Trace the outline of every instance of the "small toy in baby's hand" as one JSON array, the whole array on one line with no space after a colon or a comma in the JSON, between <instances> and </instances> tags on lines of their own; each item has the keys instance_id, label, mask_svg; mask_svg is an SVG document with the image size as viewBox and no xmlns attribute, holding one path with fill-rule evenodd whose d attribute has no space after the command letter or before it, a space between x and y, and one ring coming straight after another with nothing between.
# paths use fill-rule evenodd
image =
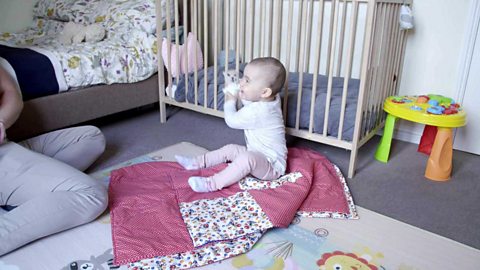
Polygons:
<instances>
[{"instance_id":1,"label":"small toy in baby's hand","mask_svg":"<svg viewBox=\"0 0 480 270\"><path fill-rule=\"evenodd\" d=\"M224 82L225 80L223 91L224 93L228 92L233 95L235 96L237 95L240 88L239 83L238 75L235 70L228 70L223 72L224 78Z\"/></svg>"}]
</instances>

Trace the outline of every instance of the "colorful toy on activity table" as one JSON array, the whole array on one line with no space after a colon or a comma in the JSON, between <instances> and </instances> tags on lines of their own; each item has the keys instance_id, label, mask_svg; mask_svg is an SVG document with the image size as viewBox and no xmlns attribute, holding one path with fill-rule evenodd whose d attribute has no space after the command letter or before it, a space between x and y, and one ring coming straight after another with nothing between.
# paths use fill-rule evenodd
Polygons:
<instances>
[{"instance_id":1,"label":"colorful toy on activity table","mask_svg":"<svg viewBox=\"0 0 480 270\"><path fill-rule=\"evenodd\" d=\"M449 180L452 167L452 151L453 137L452 129L466 125L466 114L460 104L456 103L453 99L439 95L429 94L430 95L412 96L392 96L387 98L384 103L384 109L387 113L383 136L375 154L375 158L384 163L388 162L391 143L395 123L397 118L399 118L418 123L425 124L425 128L417 151L425 153L430 155L426 168L425 175L428 179L440 181Z\"/></svg>"}]
</instances>

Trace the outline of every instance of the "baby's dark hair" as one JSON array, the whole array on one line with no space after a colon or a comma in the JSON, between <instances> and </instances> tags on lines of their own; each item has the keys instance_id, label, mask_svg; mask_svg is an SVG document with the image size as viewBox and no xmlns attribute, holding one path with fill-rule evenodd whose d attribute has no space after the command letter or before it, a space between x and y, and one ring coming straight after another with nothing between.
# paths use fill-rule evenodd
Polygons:
<instances>
[{"instance_id":1,"label":"baby's dark hair","mask_svg":"<svg viewBox=\"0 0 480 270\"><path fill-rule=\"evenodd\" d=\"M286 70L284 66L278 59L271 57L263 57L261 58L257 58L251 61L250 64L255 64L267 66L272 69L274 76L270 82L269 86L272 90L272 95L277 95L275 94L279 93L285 82L286 76Z\"/></svg>"}]
</instances>

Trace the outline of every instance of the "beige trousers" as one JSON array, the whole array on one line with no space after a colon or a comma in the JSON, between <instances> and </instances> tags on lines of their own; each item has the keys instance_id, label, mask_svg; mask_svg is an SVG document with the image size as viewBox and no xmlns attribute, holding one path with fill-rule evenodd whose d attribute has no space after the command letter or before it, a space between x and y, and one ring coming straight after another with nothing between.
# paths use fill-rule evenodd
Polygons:
<instances>
[{"instance_id":1,"label":"beige trousers","mask_svg":"<svg viewBox=\"0 0 480 270\"><path fill-rule=\"evenodd\" d=\"M219 190L225 187L233 184L239 181L246 176L250 174L255 177L262 180L274 180L281 176L279 173L277 173L271 164L263 154L258 152L248 151L245 146L231 144L223 147L217 150L209 152L203 155L196 157L196 161L204 168L231 161L227 168L216 174L211 177L214 190Z\"/></svg>"}]
</instances>

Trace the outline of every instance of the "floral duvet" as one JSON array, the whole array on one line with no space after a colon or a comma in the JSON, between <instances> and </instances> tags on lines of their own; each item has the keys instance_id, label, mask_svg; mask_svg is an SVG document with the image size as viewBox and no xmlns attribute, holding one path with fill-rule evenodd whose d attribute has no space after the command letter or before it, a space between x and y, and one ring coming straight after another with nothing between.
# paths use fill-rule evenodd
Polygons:
<instances>
[{"instance_id":1,"label":"floral duvet","mask_svg":"<svg viewBox=\"0 0 480 270\"><path fill-rule=\"evenodd\" d=\"M83 0L79 1L67 0L40 0L35 7L34 12L35 17L34 22L30 27L21 32L15 33L0 33L0 44L13 47L30 48L39 48L51 52L59 62L68 88L74 88L97 84L132 83L146 79L157 71L157 47L155 34L155 5L154 0ZM97 23L102 24L107 32L107 37L103 41L93 43L85 42L78 44L64 45L59 42L58 37L64 26L69 20L84 24Z\"/></svg>"}]
</instances>

